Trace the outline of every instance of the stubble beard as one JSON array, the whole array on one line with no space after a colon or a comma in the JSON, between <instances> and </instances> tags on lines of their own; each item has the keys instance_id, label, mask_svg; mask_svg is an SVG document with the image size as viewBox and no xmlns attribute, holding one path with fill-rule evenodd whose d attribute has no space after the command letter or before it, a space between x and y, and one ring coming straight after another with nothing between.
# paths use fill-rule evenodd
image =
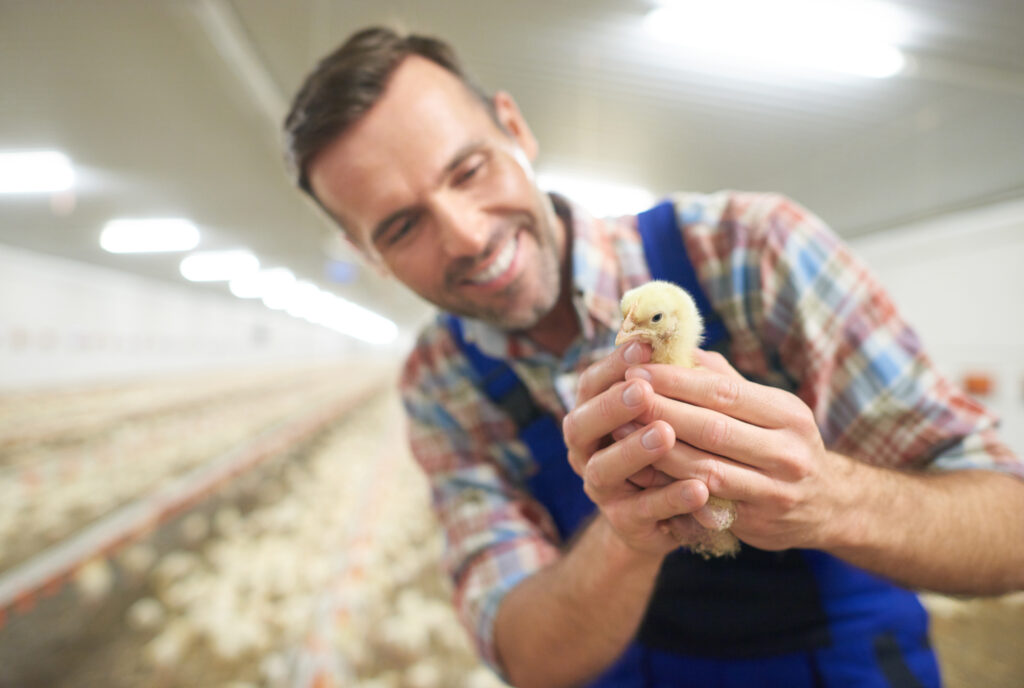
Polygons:
<instances>
[{"instance_id":1,"label":"stubble beard","mask_svg":"<svg viewBox=\"0 0 1024 688\"><path fill-rule=\"evenodd\" d=\"M525 233L532 237L536 243L540 265L536 266L535 288L536 294L531 302L519 304L522 299L530 297L522 293L530 289L530 266L525 266L524 272L491 299L495 305L469 303L461 300L438 304L447 310L459 315L483 321L499 329L510 331L526 330L535 326L556 305L561 287L561 266L554 234L554 229L543 215L540 220L528 223L525 227ZM514 304L518 306L514 312L510 312L507 305L496 304ZM458 281L450 279L450 284Z\"/></svg>"}]
</instances>

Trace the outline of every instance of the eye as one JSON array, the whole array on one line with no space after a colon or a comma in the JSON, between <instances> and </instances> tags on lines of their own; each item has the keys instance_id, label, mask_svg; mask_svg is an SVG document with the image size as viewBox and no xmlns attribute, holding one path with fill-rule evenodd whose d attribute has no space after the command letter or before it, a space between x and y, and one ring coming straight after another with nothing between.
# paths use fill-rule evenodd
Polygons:
<instances>
[{"instance_id":1,"label":"eye","mask_svg":"<svg viewBox=\"0 0 1024 688\"><path fill-rule=\"evenodd\" d=\"M460 185L466 182L474 176L480 169L481 165L478 165L469 169L460 175L456 180L456 185Z\"/></svg>"},{"instance_id":2,"label":"eye","mask_svg":"<svg viewBox=\"0 0 1024 688\"><path fill-rule=\"evenodd\" d=\"M651 320L654 324L658 322L662 319L663 315L662 313L657 313L652 316Z\"/></svg>"},{"instance_id":3,"label":"eye","mask_svg":"<svg viewBox=\"0 0 1024 688\"><path fill-rule=\"evenodd\" d=\"M419 220L418 214L413 214L397 220L381 235L376 243L388 247L394 245L399 242L414 230Z\"/></svg>"},{"instance_id":4,"label":"eye","mask_svg":"<svg viewBox=\"0 0 1024 688\"><path fill-rule=\"evenodd\" d=\"M456 175L453 182L455 186L459 186L467 182L474 177L477 173L481 171L486 162L486 158L480 155L472 157L469 161L469 165Z\"/></svg>"}]
</instances>

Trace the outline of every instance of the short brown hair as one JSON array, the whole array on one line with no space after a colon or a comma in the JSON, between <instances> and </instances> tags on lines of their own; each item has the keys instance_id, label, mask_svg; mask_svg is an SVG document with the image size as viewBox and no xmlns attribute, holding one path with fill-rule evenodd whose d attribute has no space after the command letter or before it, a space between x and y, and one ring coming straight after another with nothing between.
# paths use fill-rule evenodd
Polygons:
<instances>
[{"instance_id":1,"label":"short brown hair","mask_svg":"<svg viewBox=\"0 0 1024 688\"><path fill-rule=\"evenodd\" d=\"M307 77L294 99L284 123L287 156L298 186L317 201L308 177L308 165L329 143L358 120L378 101L394 71L405 58L415 55L428 59L454 74L485 106L496 122L497 118L491 98L468 77L451 46L439 39L412 34L403 36L386 27L371 27L353 34L336 50L322 59Z\"/></svg>"}]
</instances>

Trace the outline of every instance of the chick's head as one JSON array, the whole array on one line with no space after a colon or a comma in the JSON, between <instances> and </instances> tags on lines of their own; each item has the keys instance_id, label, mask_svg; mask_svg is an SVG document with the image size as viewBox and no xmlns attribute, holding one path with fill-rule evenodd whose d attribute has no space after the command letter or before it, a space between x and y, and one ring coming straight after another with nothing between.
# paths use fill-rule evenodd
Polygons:
<instances>
[{"instance_id":1,"label":"chick's head","mask_svg":"<svg viewBox=\"0 0 1024 688\"><path fill-rule=\"evenodd\" d=\"M629 341L638 340L648 342L652 347L652 362L693 366L693 350L698 346L703 330L703 323L693 298L683 289L672 283L661 281L653 281L626 292L620 303L623 321L615 342L617 346Z\"/></svg>"}]
</instances>

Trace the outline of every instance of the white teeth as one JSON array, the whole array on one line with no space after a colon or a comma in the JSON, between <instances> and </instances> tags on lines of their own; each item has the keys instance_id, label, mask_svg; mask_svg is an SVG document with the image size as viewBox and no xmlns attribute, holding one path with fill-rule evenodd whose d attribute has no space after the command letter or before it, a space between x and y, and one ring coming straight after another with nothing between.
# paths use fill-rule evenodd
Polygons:
<instances>
[{"instance_id":1,"label":"white teeth","mask_svg":"<svg viewBox=\"0 0 1024 688\"><path fill-rule=\"evenodd\" d=\"M505 246L488 268L470 279L473 283L480 284L488 282L503 274L511 265L516 253L519 238L514 236Z\"/></svg>"}]
</instances>

